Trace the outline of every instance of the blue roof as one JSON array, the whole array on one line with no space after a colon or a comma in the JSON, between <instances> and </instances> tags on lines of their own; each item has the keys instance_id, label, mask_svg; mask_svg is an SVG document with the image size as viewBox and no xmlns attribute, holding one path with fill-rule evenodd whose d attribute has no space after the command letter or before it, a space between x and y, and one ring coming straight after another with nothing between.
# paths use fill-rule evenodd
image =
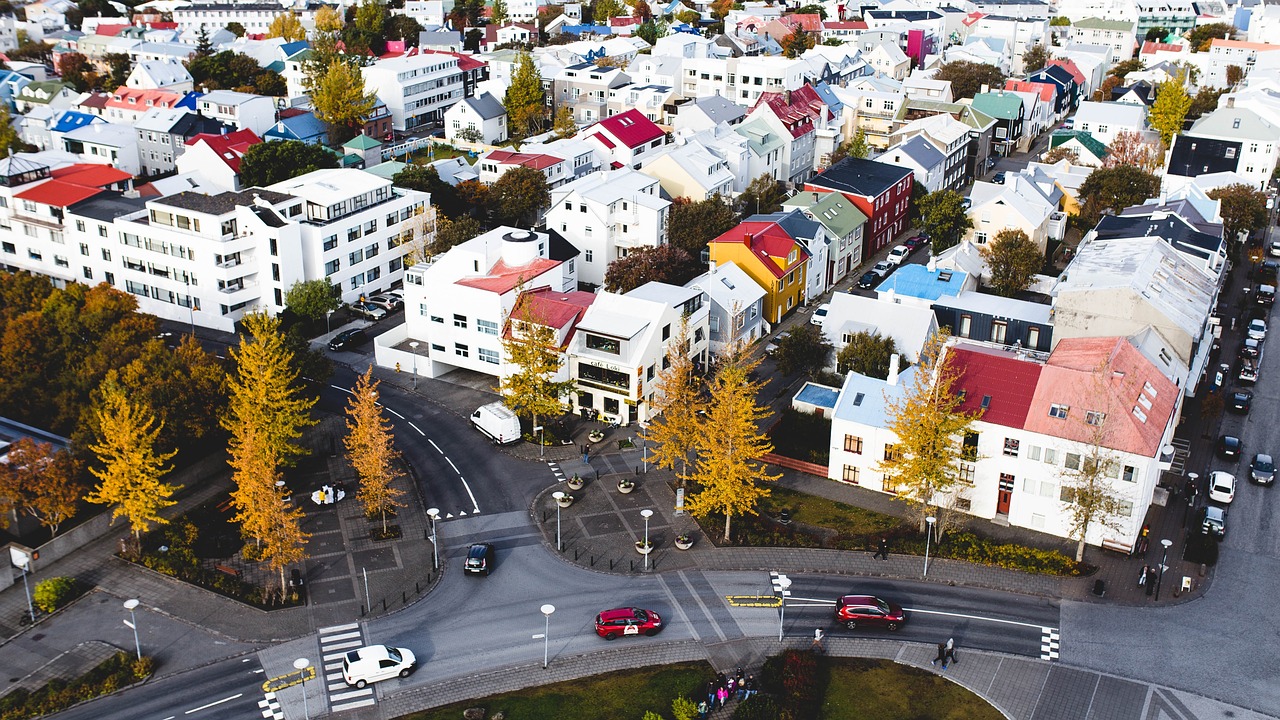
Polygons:
<instances>
[{"instance_id":1,"label":"blue roof","mask_svg":"<svg viewBox=\"0 0 1280 720\"><path fill-rule=\"evenodd\" d=\"M806 382L799 392L795 396L793 400L827 409L834 409L839 396L839 390L810 382Z\"/></svg>"},{"instance_id":2,"label":"blue roof","mask_svg":"<svg viewBox=\"0 0 1280 720\"><path fill-rule=\"evenodd\" d=\"M310 143L321 143L327 138L327 126L311 113L281 119L269 130L262 134L265 139L275 139L298 140Z\"/></svg>"},{"instance_id":3,"label":"blue roof","mask_svg":"<svg viewBox=\"0 0 1280 720\"><path fill-rule=\"evenodd\" d=\"M811 86L819 96L828 106L837 118L842 117L843 104L826 82L821 82Z\"/></svg>"},{"instance_id":4,"label":"blue roof","mask_svg":"<svg viewBox=\"0 0 1280 720\"><path fill-rule=\"evenodd\" d=\"M926 265L916 264L904 264L883 281L876 289L879 294L892 290L899 295L935 301L944 295L956 295L960 292L968 275L964 271L941 268L930 271Z\"/></svg>"},{"instance_id":5,"label":"blue roof","mask_svg":"<svg viewBox=\"0 0 1280 720\"><path fill-rule=\"evenodd\" d=\"M204 93L197 91L193 91L188 93L174 105L174 107L187 109L193 111L193 112L198 110L197 103L198 99L203 96Z\"/></svg>"},{"instance_id":6,"label":"blue roof","mask_svg":"<svg viewBox=\"0 0 1280 720\"><path fill-rule=\"evenodd\" d=\"M606 35L611 35L613 30L607 25L598 25L584 24L582 25L566 25L562 27L562 31L570 34L577 35L588 33L592 33Z\"/></svg>"},{"instance_id":7,"label":"blue roof","mask_svg":"<svg viewBox=\"0 0 1280 720\"><path fill-rule=\"evenodd\" d=\"M284 58L288 58L299 52L307 49L310 47L308 41L297 41L281 44L280 50Z\"/></svg>"},{"instance_id":8,"label":"blue roof","mask_svg":"<svg viewBox=\"0 0 1280 720\"><path fill-rule=\"evenodd\" d=\"M78 128L88 125L95 122L105 122L102 118L89 114L76 111L66 111L60 117L52 129L53 132L66 133Z\"/></svg>"},{"instance_id":9,"label":"blue roof","mask_svg":"<svg viewBox=\"0 0 1280 720\"><path fill-rule=\"evenodd\" d=\"M895 385L889 385L884 378L874 378L851 372L847 376L831 417L872 427L883 428L887 425L886 407L889 402L905 395L912 382L916 368L913 364L900 374Z\"/></svg>"}]
</instances>

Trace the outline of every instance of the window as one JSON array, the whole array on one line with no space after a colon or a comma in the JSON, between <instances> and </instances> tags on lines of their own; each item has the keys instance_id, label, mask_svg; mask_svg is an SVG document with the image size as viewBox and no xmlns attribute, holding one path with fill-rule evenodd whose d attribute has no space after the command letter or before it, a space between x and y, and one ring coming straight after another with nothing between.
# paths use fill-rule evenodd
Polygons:
<instances>
[{"instance_id":1,"label":"window","mask_svg":"<svg viewBox=\"0 0 1280 720\"><path fill-rule=\"evenodd\" d=\"M1058 419L1066 419L1068 416L1070 406L1058 404L1052 404L1049 411L1049 416Z\"/></svg>"},{"instance_id":2,"label":"window","mask_svg":"<svg viewBox=\"0 0 1280 720\"><path fill-rule=\"evenodd\" d=\"M466 329L467 327L467 321L466 316L459 314L453 314L453 324L455 328Z\"/></svg>"},{"instance_id":3,"label":"window","mask_svg":"<svg viewBox=\"0 0 1280 720\"><path fill-rule=\"evenodd\" d=\"M486 348L477 348L477 357L483 362L497 365L499 362L499 354L497 351Z\"/></svg>"},{"instance_id":4,"label":"window","mask_svg":"<svg viewBox=\"0 0 1280 720\"><path fill-rule=\"evenodd\" d=\"M1123 466L1122 477L1123 481L1128 482L1136 482L1136 467L1126 465Z\"/></svg>"},{"instance_id":5,"label":"window","mask_svg":"<svg viewBox=\"0 0 1280 720\"><path fill-rule=\"evenodd\" d=\"M842 482L856 485L859 484L859 476L860 470L858 467L849 465L843 465Z\"/></svg>"},{"instance_id":6,"label":"window","mask_svg":"<svg viewBox=\"0 0 1280 720\"><path fill-rule=\"evenodd\" d=\"M1044 463L1057 466L1058 450L1051 448L1044 448Z\"/></svg>"},{"instance_id":7,"label":"window","mask_svg":"<svg viewBox=\"0 0 1280 720\"><path fill-rule=\"evenodd\" d=\"M962 315L960 319L959 328L959 336L963 338L969 338L972 324L972 317L968 315Z\"/></svg>"},{"instance_id":8,"label":"window","mask_svg":"<svg viewBox=\"0 0 1280 720\"><path fill-rule=\"evenodd\" d=\"M477 319L476 322L477 329L480 333L495 336L499 335L499 327L498 323L481 319Z\"/></svg>"},{"instance_id":9,"label":"window","mask_svg":"<svg viewBox=\"0 0 1280 720\"><path fill-rule=\"evenodd\" d=\"M75 222L75 226L77 231L84 232L86 228L85 221L78 219Z\"/></svg>"},{"instance_id":10,"label":"window","mask_svg":"<svg viewBox=\"0 0 1280 720\"><path fill-rule=\"evenodd\" d=\"M467 345L459 343L455 343L455 355L465 358L469 357L469 348Z\"/></svg>"},{"instance_id":11,"label":"window","mask_svg":"<svg viewBox=\"0 0 1280 720\"><path fill-rule=\"evenodd\" d=\"M964 512L971 512L971 500L968 498L954 498L953 505L954 509ZM973 484L971 480L969 484Z\"/></svg>"},{"instance_id":12,"label":"window","mask_svg":"<svg viewBox=\"0 0 1280 720\"><path fill-rule=\"evenodd\" d=\"M1027 459L1035 461L1040 461L1042 448L1038 446L1032 445L1028 446L1027 455Z\"/></svg>"},{"instance_id":13,"label":"window","mask_svg":"<svg viewBox=\"0 0 1280 720\"><path fill-rule=\"evenodd\" d=\"M1068 452L1065 456L1065 465L1068 469L1078 471L1082 469L1082 458L1081 454Z\"/></svg>"},{"instance_id":14,"label":"window","mask_svg":"<svg viewBox=\"0 0 1280 720\"><path fill-rule=\"evenodd\" d=\"M1027 342L1026 344L1029 349L1034 349L1038 348L1040 337L1040 328L1033 327L1028 329Z\"/></svg>"},{"instance_id":15,"label":"window","mask_svg":"<svg viewBox=\"0 0 1280 720\"><path fill-rule=\"evenodd\" d=\"M671 327L669 323L668 325L664 325L662 333L662 338L664 341L670 339L670 331Z\"/></svg>"},{"instance_id":16,"label":"window","mask_svg":"<svg viewBox=\"0 0 1280 720\"><path fill-rule=\"evenodd\" d=\"M585 341L586 347L589 349L615 355L620 355L620 343L618 340L597 335L587 333Z\"/></svg>"},{"instance_id":17,"label":"window","mask_svg":"<svg viewBox=\"0 0 1280 720\"><path fill-rule=\"evenodd\" d=\"M1020 443L1019 439L1009 438L1005 438L1004 443L1003 455L1008 456L1016 457L1019 455Z\"/></svg>"},{"instance_id":18,"label":"window","mask_svg":"<svg viewBox=\"0 0 1280 720\"><path fill-rule=\"evenodd\" d=\"M338 243L338 239L336 234L324 238L323 243L323 250L326 251L332 250L336 248Z\"/></svg>"},{"instance_id":19,"label":"window","mask_svg":"<svg viewBox=\"0 0 1280 720\"><path fill-rule=\"evenodd\" d=\"M887 462L896 460L898 456L898 451L895 444L885 444L883 460Z\"/></svg>"},{"instance_id":20,"label":"window","mask_svg":"<svg viewBox=\"0 0 1280 720\"><path fill-rule=\"evenodd\" d=\"M976 466L971 463L960 462L959 469L958 480L962 483L972 486L975 481L975 472Z\"/></svg>"},{"instance_id":21,"label":"window","mask_svg":"<svg viewBox=\"0 0 1280 720\"><path fill-rule=\"evenodd\" d=\"M340 260L336 259L325 263L324 267L326 276L330 276L338 272L340 268Z\"/></svg>"},{"instance_id":22,"label":"window","mask_svg":"<svg viewBox=\"0 0 1280 720\"><path fill-rule=\"evenodd\" d=\"M79 249L82 256L89 256L90 254L89 247L87 243L80 243Z\"/></svg>"},{"instance_id":23,"label":"window","mask_svg":"<svg viewBox=\"0 0 1280 720\"><path fill-rule=\"evenodd\" d=\"M994 321L992 325L991 337L991 341L997 343L1002 344L1006 344L1007 323L1002 321Z\"/></svg>"},{"instance_id":24,"label":"window","mask_svg":"<svg viewBox=\"0 0 1280 720\"><path fill-rule=\"evenodd\" d=\"M863 439L860 437L849 435L845 435L844 440L844 451L860 455L863 451Z\"/></svg>"},{"instance_id":25,"label":"window","mask_svg":"<svg viewBox=\"0 0 1280 720\"><path fill-rule=\"evenodd\" d=\"M593 262L593 251L589 249L585 251L585 262L589 263Z\"/></svg>"},{"instance_id":26,"label":"window","mask_svg":"<svg viewBox=\"0 0 1280 720\"><path fill-rule=\"evenodd\" d=\"M1104 424L1106 417L1106 413L1095 411L1086 411L1086 424L1093 426L1101 426Z\"/></svg>"},{"instance_id":27,"label":"window","mask_svg":"<svg viewBox=\"0 0 1280 720\"><path fill-rule=\"evenodd\" d=\"M975 235L975 240L977 244L982 245L986 244L988 240L988 234L985 232L976 232Z\"/></svg>"},{"instance_id":28,"label":"window","mask_svg":"<svg viewBox=\"0 0 1280 720\"><path fill-rule=\"evenodd\" d=\"M431 346L431 352L438 352L442 353L446 352L445 346L433 343Z\"/></svg>"},{"instance_id":29,"label":"window","mask_svg":"<svg viewBox=\"0 0 1280 720\"><path fill-rule=\"evenodd\" d=\"M441 316L430 315L430 319L432 322L444 324L444 318Z\"/></svg>"}]
</instances>

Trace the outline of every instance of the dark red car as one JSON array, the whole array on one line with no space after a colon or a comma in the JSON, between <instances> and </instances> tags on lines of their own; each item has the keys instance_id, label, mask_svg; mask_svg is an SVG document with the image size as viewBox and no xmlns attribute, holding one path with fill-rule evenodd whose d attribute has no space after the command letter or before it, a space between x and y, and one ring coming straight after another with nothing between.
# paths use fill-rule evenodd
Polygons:
<instances>
[{"instance_id":1,"label":"dark red car","mask_svg":"<svg viewBox=\"0 0 1280 720\"><path fill-rule=\"evenodd\" d=\"M604 611L597 615L595 624L596 632L599 636L607 640L612 640L620 636L640 635L655 636L663 627L662 620L656 612L637 608L619 608Z\"/></svg>"},{"instance_id":2,"label":"dark red car","mask_svg":"<svg viewBox=\"0 0 1280 720\"><path fill-rule=\"evenodd\" d=\"M904 610L899 606L874 596L862 595L847 595L839 598L836 603L835 616L836 621L851 630L861 626L879 626L894 631L907 621Z\"/></svg>"}]
</instances>

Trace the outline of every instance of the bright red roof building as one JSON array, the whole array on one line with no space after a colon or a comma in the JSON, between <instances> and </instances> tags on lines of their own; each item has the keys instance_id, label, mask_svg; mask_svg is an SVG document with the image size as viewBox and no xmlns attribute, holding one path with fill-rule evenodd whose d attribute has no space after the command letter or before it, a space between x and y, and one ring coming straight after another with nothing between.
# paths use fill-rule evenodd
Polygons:
<instances>
[{"instance_id":1,"label":"bright red roof building","mask_svg":"<svg viewBox=\"0 0 1280 720\"><path fill-rule=\"evenodd\" d=\"M956 345L947 353L946 365L958 374L952 390L964 394L960 409L965 412L980 413L982 420L1007 427L1020 428L1024 426L1043 367L1035 361L1021 359L1009 352L968 345Z\"/></svg>"},{"instance_id":2,"label":"bright red roof building","mask_svg":"<svg viewBox=\"0 0 1280 720\"><path fill-rule=\"evenodd\" d=\"M16 198L42 204L60 207L68 207L103 192L100 188L84 186L61 180L52 179L15 195Z\"/></svg>"},{"instance_id":3,"label":"bright red roof building","mask_svg":"<svg viewBox=\"0 0 1280 720\"><path fill-rule=\"evenodd\" d=\"M183 98L182 94L164 90L142 89L123 87L119 87L109 95L104 107L110 109L121 109L139 113L143 113L153 108L173 108Z\"/></svg>"},{"instance_id":4,"label":"bright red roof building","mask_svg":"<svg viewBox=\"0 0 1280 720\"><path fill-rule=\"evenodd\" d=\"M768 221L751 221L742 223L711 241L715 243L741 243L749 248L752 254L777 278L782 278L797 267L804 264L810 256L809 251L776 222ZM800 250L794 254L795 261L787 262L795 250Z\"/></svg>"},{"instance_id":5,"label":"bright red roof building","mask_svg":"<svg viewBox=\"0 0 1280 720\"><path fill-rule=\"evenodd\" d=\"M103 188L131 180L133 176L126 172L109 165L86 163L79 163L51 171L51 178L87 187Z\"/></svg>"},{"instance_id":6,"label":"bright red roof building","mask_svg":"<svg viewBox=\"0 0 1280 720\"><path fill-rule=\"evenodd\" d=\"M544 258L538 258L522 266L510 266L500 260L491 268L486 276L466 278L457 281L458 285L492 292L501 295L514 289L521 284L531 280L559 265L561 261L552 260Z\"/></svg>"},{"instance_id":7,"label":"bright red roof building","mask_svg":"<svg viewBox=\"0 0 1280 720\"><path fill-rule=\"evenodd\" d=\"M527 167L538 170L543 170L563 161L560 157L544 154L521 153L501 150L493 150L485 158L500 164Z\"/></svg>"},{"instance_id":8,"label":"bright red roof building","mask_svg":"<svg viewBox=\"0 0 1280 720\"><path fill-rule=\"evenodd\" d=\"M221 135L206 133L197 134L187 141L186 145L193 146L200 142L208 145L234 172L239 173L241 159L249 147L263 141L255 133L247 129Z\"/></svg>"},{"instance_id":9,"label":"bright red roof building","mask_svg":"<svg viewBox=\"0 0 1280 720\"><path fill-rule=\"evenodd\" d=\"M614 138L629 148L634 149L642 146L654 140L664 137L665 132L636 108L625 112L599 121L595 127L606 131Z\"/></svg>"},{"instance_id":10,"label":"bright red roof building","mask_svg":"<svg viewBox=\"0 0 1280 720\"><path fill-rule=\"evenodd\" d=\"M763 105L779 120L795 139L815 131L815 122L828 111L826 105L814 89L807 84L791 91L762 93L752 111L753 115Z\"/></svg>"},{"instance_id":11,"label":"bright red roof building","mask_svg":"<svg viewBox=\"0 0 1280 720\"><path fill-rule=\"evenodd\" d=\"M1053 102L1055 95L1055 86L1050 83L1035 82L1022 80L1008 79L1005 84L1005 90L1019 92L1038 93L1041 101L1048 103Z\"/></svg>"},{"instance_id":12,"label":"bright red roof building","mask_svg":"<svg viewBox=\"0 0 1280 720\"><path fill-rule=\"evenodd\" d=\"M1078 86L1084 86L1085 82L1085 76L1071 59L1051 58L1046 63L1046 67L1056 65L1062 67L1070 73Z\"/></svg>"}]
</instances>

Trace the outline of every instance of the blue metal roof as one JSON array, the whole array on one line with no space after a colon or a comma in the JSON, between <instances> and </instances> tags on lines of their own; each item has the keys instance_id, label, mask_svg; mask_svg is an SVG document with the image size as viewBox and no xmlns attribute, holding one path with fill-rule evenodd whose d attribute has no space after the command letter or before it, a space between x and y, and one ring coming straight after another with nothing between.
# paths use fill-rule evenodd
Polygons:
<instances>
[{"instance_id":1,"label":"blue metal roof","mask_svg":"<svg viewBox=\"0 0 1280 720\"><path fill-rule=\"evenodd\" d=\"M927 266L919 264L906 264L901 266L881 283L876 289L879 294L892 290L898 295L918 298L934 301L945 295L955 296L960 292L968 275L964 271L941 268L930 271Z\"/></svg>"},{"instance_id":2,"label":"blue metal roof","mask_svg":"<svg viewBox=\"0 0 1280 720\"><path fill-rule=\"evenodd\" d=\"M839 396L839 390L810 382L806 382L799 392L795 396L793 400L827 409L834 409Z\"/></svg>"},{"instance_id":3,"label":"blue metal roof","mask_svg":"<svg viewBox=\"0 0 1280 720\"><path fill-rule=\"evenodd\" d=\"M197 110L197 102L204 93L196 91L188 93L174 105L174 107L185 108L194 112Z\"/></svg>"},{"instance_id":4,"label":"blue metal roof","mask_svg":"<svg viewBox=\"0 0 1280 720\"><path fill-rule=\"evenodd\" d=\"M52 129L53 132L66 133L78 128L88 125L95 122L105 122L102 118L89 114L76 111L66 111L60 117Z\"/></svg>"},{"instance_id":5,"label":"blue metal roof","mask_svg":"<svg viewBox=\"0 0 1280 720\"><path fill-rule=\"evenodd\" d=\"M298 140L310 143L321 143L327 138L327 128L324 123L310 113L304 114L278 120L277 124L263 134L264 139L275 139Z\"/></svg>"}]
</instances>

